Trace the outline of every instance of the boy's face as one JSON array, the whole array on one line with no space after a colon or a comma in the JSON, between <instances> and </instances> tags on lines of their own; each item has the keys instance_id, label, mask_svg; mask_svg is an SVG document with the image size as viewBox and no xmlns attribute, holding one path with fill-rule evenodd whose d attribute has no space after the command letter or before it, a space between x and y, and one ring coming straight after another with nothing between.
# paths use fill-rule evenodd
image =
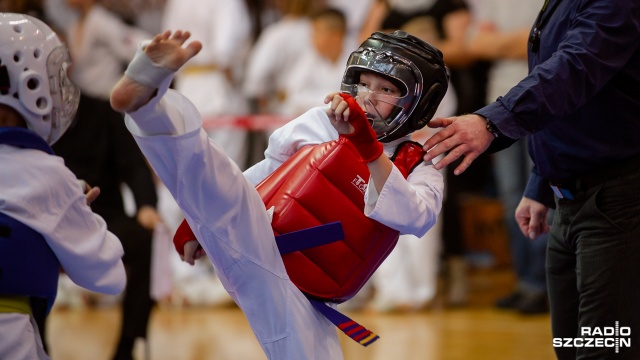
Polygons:
<instances>
[{"instance_id":1,"label":"boy's face","mask_svg":"<svg viewBox=\"0 0 640 360\"><path fill-rule=\"evenodd\" d=\"M386 127L388 122L394 117L400 109L396 105L402 96L401 90L393 83L384 77L370 72L364 72L360 74L358 86L356 100L361 107L372 124L373 128L379 136Z\"/></svg>"}]
</instances>

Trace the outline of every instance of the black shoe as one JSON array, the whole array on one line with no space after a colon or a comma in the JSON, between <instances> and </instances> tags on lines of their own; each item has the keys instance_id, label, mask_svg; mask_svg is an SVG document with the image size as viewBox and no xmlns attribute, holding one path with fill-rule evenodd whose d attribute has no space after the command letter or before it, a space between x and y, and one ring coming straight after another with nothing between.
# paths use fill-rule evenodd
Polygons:
<instances>
[{"instance_id":1,"label":"black shoe","mask_svg":"<svg viewBox=\"0 0 640 360\"><path fill-rule=\"evenodd\" d=\"M525 294L517 305L517 309L520 314L526 315L530 315L545 314L549 312L548 298L546 293L537 293L535 294Z\"/></svg>"},{"instance_id":2,"label":"black shoe","mask_svg":"<svg viewBox=\"0 0 640 360\"><path fill-rule=\"evenodd\" d=\"M523 294L519 291L515 291L509 295L499 299L496 301L495 305L497 308L506 309L517 309L518 305L523 298Z\"/></svg>"}]
</instances>

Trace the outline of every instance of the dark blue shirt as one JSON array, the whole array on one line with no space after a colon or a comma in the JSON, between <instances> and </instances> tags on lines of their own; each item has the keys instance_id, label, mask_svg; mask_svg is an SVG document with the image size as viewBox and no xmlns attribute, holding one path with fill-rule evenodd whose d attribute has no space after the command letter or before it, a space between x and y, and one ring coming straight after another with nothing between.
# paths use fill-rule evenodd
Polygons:
<instances>
[{"instance_id":1,"label":"dark blue shirt","mask_svg":"<svg viewBox=\"0 0 640 360\"><path fill-rule=\"evenodd\" d=\"M640 154L640 0L551 0L540 18L540 41L538 52L529 51L529 75L502 97L477 112L492 121L505 136L515 139L529 135L529 150L534 166L525 195L550 206L553 196L548 184L549 180L570 178L590 173Z\"/></svg>"}]
</instances>

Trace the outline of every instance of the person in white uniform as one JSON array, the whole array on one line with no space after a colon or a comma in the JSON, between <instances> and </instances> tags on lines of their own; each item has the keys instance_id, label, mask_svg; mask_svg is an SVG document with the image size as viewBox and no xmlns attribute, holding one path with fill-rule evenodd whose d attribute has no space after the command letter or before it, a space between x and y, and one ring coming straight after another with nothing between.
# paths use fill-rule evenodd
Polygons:
<instances>
[{"instance_id":1,"label":"person in white uniform","mask_svg":"<svg viewBox=\"0 0 640 360\"><path fill-rule=\"evenodd\" d=\"M118 80L124 64L131 60L139 42L150 37L145 31L128 25L114 13L108 10L95 0L66 0L67 4L78 16L64 26L66 40L69 46L74 64L71 70L71 78L79 86L83 95L104 101L108 101L110 92Z\"/></svg>"},{"instance_id":2,"label":"person in white uniform","mask_svg":"<svg viewBox=\"0 0 640 360\"><path fill-rule=\"evenodd\" d=\"M223 123L215 121L217 117L229 115L243 115L249 112L248 103L241 90L239 71L242 71L251 46L251 23L248 10L244 0L167 0L163 21L163 29L183 29L190 32L205 45L199 56L181 69L174 79L175 89L185 95L196 107L208 123L207 134L243 169L247 158L247 129L231 127Z\"/></svg>"},{"instance_id":3,"label":"person in white uniform","mask_svg":"<svg viewBox=\"0 0 640 360\"><path fill-rule=\"evenodd\" d=\"M127 113L126 123L150 163L175 198L199 241L189 241L184 245L185 261L191 262L203 254L199 244L212 260L225 287L245 314L268 359L342 359L342 354L334 326L317 311L289 279L276 246L268 214L254 186L277 168L302 146L330 141L353 131L353 126L347 122L357 109L356 101L370 118L375 133L372 144L376 150L371 157L363 157L371 173L365 197L367 216L401 232L422 236L435 222L441 206L443 187L442 175L429 163L420 162L406 179L388 158L399 144L410 139L410 133L424 126L430 119L447 89L447 77L440 51L426 49L427 44L402 32L371 39L352 54L344 75L342 91L350 93L357 100L348 103L339 93L331 93L324 99L329 106L316 107L274 132L270 139L265 159L243 173L201 129L201 117L196 108L180 93L167 89L173 74L202 48L202 43L195 41L183 46L191 34L181 31L167 31L143 46L112 93L111 101L113 108Z\"/></svg>"},{"instance_id":4,"label":"person in white uniform","mask_svg":"<svg viewBox=\"0 0 640 360\"><path fill-rule=\"evenodd\" d=\"M290 0L277 2L280 6L278 10L282 13L281 18L265 27L260 34L248 55L243 82L243 92L247 98L255 103L255 113L274 113L278 112L283 99L284 81L287 77L288 70L296 63L300 53L305 52L312 47L309 41L312 26L310 18L311 0Z\"/></svg>"},{"instance_id":5,"label":"person in white uniform","mask_svg":"<svg viewBox=\"0 0 640 360\"><path fill-rule=\"evenodd\" d=\"M25 360L48 359L39 330L55 298L58 276L60 267L76 284L92 291L115 295L122 292L127 281L122 261L123 249L118 238L107 230L105 221L93 212L87 203L95 199L97 192L79 181L65 165L62 158L54 156L50 146L58 140L70 126L78 106L79 90L67 77L70 59L67 49L53 31L40 20L23 14L1 13L0 18L0 88L0 154L0 267L0 359Z\"/></svg>"},{"instance_id":6,"label":"person in white uniform","mask_svg":"<svg viewBox=\"0 0 640 360\"><path fill-rule=\"evenodd\" d=\"M343 13L336 9L326 8L315 12L312 16L312 32L305 42L314 45L301 51L294 55L296 60L283 76L284 101L276 111L282 115L295 117L300 115L310 108L321 105L325 95L335 89L335 84L339 83L344 72L344 65L356 43L352 44L346 40L346 19Z\"/></svg>"}]
</instances>

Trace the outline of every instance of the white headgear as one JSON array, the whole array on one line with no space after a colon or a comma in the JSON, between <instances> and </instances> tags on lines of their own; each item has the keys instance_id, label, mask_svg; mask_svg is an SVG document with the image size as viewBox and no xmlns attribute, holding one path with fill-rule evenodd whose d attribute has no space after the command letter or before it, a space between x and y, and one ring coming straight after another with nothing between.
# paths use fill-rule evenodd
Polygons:
<instances>
[{"instance_id":1,"label":"white headgear","mask_svg":"<svg viewBox=\"0 0 640 360\"><path fill-rule=\"evenodd\" d=\"M71 82L67 76L67 70L71 63L68 50L52 29L43 22L28 15L9 13L0 13L0 102L14 109L23 116L29 129L35 132L50 144L55 143L68 128L74 118L79 102L80 92L77 86Z\"/></svg>"}]
</instances>

